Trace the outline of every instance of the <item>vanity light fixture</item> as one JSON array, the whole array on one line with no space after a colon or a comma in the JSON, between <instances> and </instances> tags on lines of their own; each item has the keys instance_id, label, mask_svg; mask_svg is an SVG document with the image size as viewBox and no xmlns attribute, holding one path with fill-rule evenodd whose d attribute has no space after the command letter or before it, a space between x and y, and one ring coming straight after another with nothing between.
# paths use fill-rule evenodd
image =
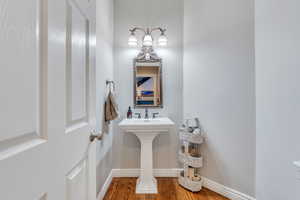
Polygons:
<instances>
[{"instance_id":1,"label":"vanity light fixture","mask_svg":"<svg viewBox=\"0 0 300 200\"><path fill-rule=\"evenodd\" d=\"M130 35L128 41L129 46L137 46L138 44L138 40L135 34L137 32L135 31L140 31L144 33L144 35L142 39L142 43L143 47L152 47L153 45L153 38L152 33L155 31L160 31L161 34L159 38L158 39L158 45L161 46L166 46L168 41L168 40L165 34L166 31L167 30L159 27L150 29L150 28L145 29L137 27L133 27L135 28L128 30L130 31Z\"/></svg>"},{"instance_id":2,"label":"vanity light fixture","mask_svg":"<svg viewBox=\"0 0 300 200\"><path fill-rule=\"evenodd\" d=\"M157 41L158 46L167 46L168 41L167 37L165 33L166 31L167 30L159 27L150 29L150 28L145 29L138 27L133 27L135 28L128 30L130 31L130 35L128 39L128 45L131 46L138 46L138 40L136 36L136 32L139 31L143 33L144 34L142 38L142 47L141 51L137 57L137 59L141 60L150 61L154 61L152 62L159 60L159 58L155 53L153 49L154 40L152 34L155 31L160 31L160 35Z\"/></svg>"}]
</instances>

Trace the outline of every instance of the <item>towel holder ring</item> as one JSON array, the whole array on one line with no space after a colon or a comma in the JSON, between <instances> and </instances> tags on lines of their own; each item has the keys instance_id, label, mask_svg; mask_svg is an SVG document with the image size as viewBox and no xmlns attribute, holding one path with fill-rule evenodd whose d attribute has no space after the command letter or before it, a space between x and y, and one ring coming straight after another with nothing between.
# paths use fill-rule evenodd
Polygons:
<instances>
[{"instance_id":1,"label":"towel holder ring","mask_svg":"<svg viewBox=\"0 0 300 200\"><path fill-rule=\"evenodd\" d=\"M109 85L109 89L111 89L111 84L113 86L113 90L115 90L115 82L112 80L106 80L106 85Z\"/></svg>"}]
</instances>

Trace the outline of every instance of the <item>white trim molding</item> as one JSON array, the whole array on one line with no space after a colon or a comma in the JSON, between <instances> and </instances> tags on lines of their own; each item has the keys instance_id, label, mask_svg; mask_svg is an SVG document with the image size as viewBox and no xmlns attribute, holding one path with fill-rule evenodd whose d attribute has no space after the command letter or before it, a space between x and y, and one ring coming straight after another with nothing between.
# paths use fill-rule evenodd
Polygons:
<instances>
[{"instance_id":1,"label":"white trim molding","mask_svg":"<svg viewBox=\"0 0 300 200\"><path fill-rule=\"evenodd\" d=\"M232 200L254 200L256 199L252 197L240 192L213 181L204 177L202 177L203 181L203 186L211 190L228 198ZM104 197L110 185L113 178L116 177L138 177L140 173L140 169L112 169L110 173L101 190L98 195L97 200L102 200ZM182 169L174 168L170 168L172 169L154 169L154 176L157 177L177 177Z\"/></svg>"},{"instance_id":2,"label":"white trim molding","mask_svg":"<svg viewBox=\"0 0 300 200\"><path fill-rule=\"evenodd\" d=\"M204 177L202 177L203 182L203 186L208 189L224 196L232 200L254 200L256 199L252 197L240 192L233 189L227 187L223 185L213 181Z\"/></svg>"},{"instance_id":3,"label":"white trim molding","mask_svg":"<svg viewBox=\"0 0 300 200\"><path fill-rule=\"evenodd\" d=\"M97 196L97 200L102 200L104 197L107 191L108 190L111 183L113 179L113 171L112 169L108 176L101 189Z\"/></svg>"}]
</instances>

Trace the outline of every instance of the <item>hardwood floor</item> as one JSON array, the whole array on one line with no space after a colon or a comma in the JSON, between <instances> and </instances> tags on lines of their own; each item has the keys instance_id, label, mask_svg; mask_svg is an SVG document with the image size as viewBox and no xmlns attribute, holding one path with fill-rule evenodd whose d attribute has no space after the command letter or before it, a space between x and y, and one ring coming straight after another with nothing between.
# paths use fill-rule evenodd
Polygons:
<instances>
[{"instance_id":1,"label":"hardwood floor","mask_svg":"<svg viewBox=\"0 0 300 200\"><path fill-rule=\"evenodd\" d=\"M179 186L178 182L176 178L157 178L158 182L158 188L159 194L135 194L136 178L114 178L103 200L230 200L216 193L204 188L199 192L193 193Z\"/></svg>"}]
</instances>

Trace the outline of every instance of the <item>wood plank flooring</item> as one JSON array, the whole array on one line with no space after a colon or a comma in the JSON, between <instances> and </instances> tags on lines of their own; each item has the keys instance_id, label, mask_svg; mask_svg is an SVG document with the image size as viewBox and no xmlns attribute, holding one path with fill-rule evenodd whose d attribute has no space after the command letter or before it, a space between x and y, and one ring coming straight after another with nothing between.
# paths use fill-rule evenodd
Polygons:
<instances>
[{"instance_id":1,"label":"wood plank flooring","mask_svg":"<svg viewBox=\"0 0 300 200\"><path fill-rule=\"evenodd\" d=\"M204 188L199 192L193 193L181 187L178 183L177 178L157 178L158 184L158 188L159 194L135 194L136 178L114 178L103 200L230 200L216 193Z\"/></svg>"}]
</instances>

